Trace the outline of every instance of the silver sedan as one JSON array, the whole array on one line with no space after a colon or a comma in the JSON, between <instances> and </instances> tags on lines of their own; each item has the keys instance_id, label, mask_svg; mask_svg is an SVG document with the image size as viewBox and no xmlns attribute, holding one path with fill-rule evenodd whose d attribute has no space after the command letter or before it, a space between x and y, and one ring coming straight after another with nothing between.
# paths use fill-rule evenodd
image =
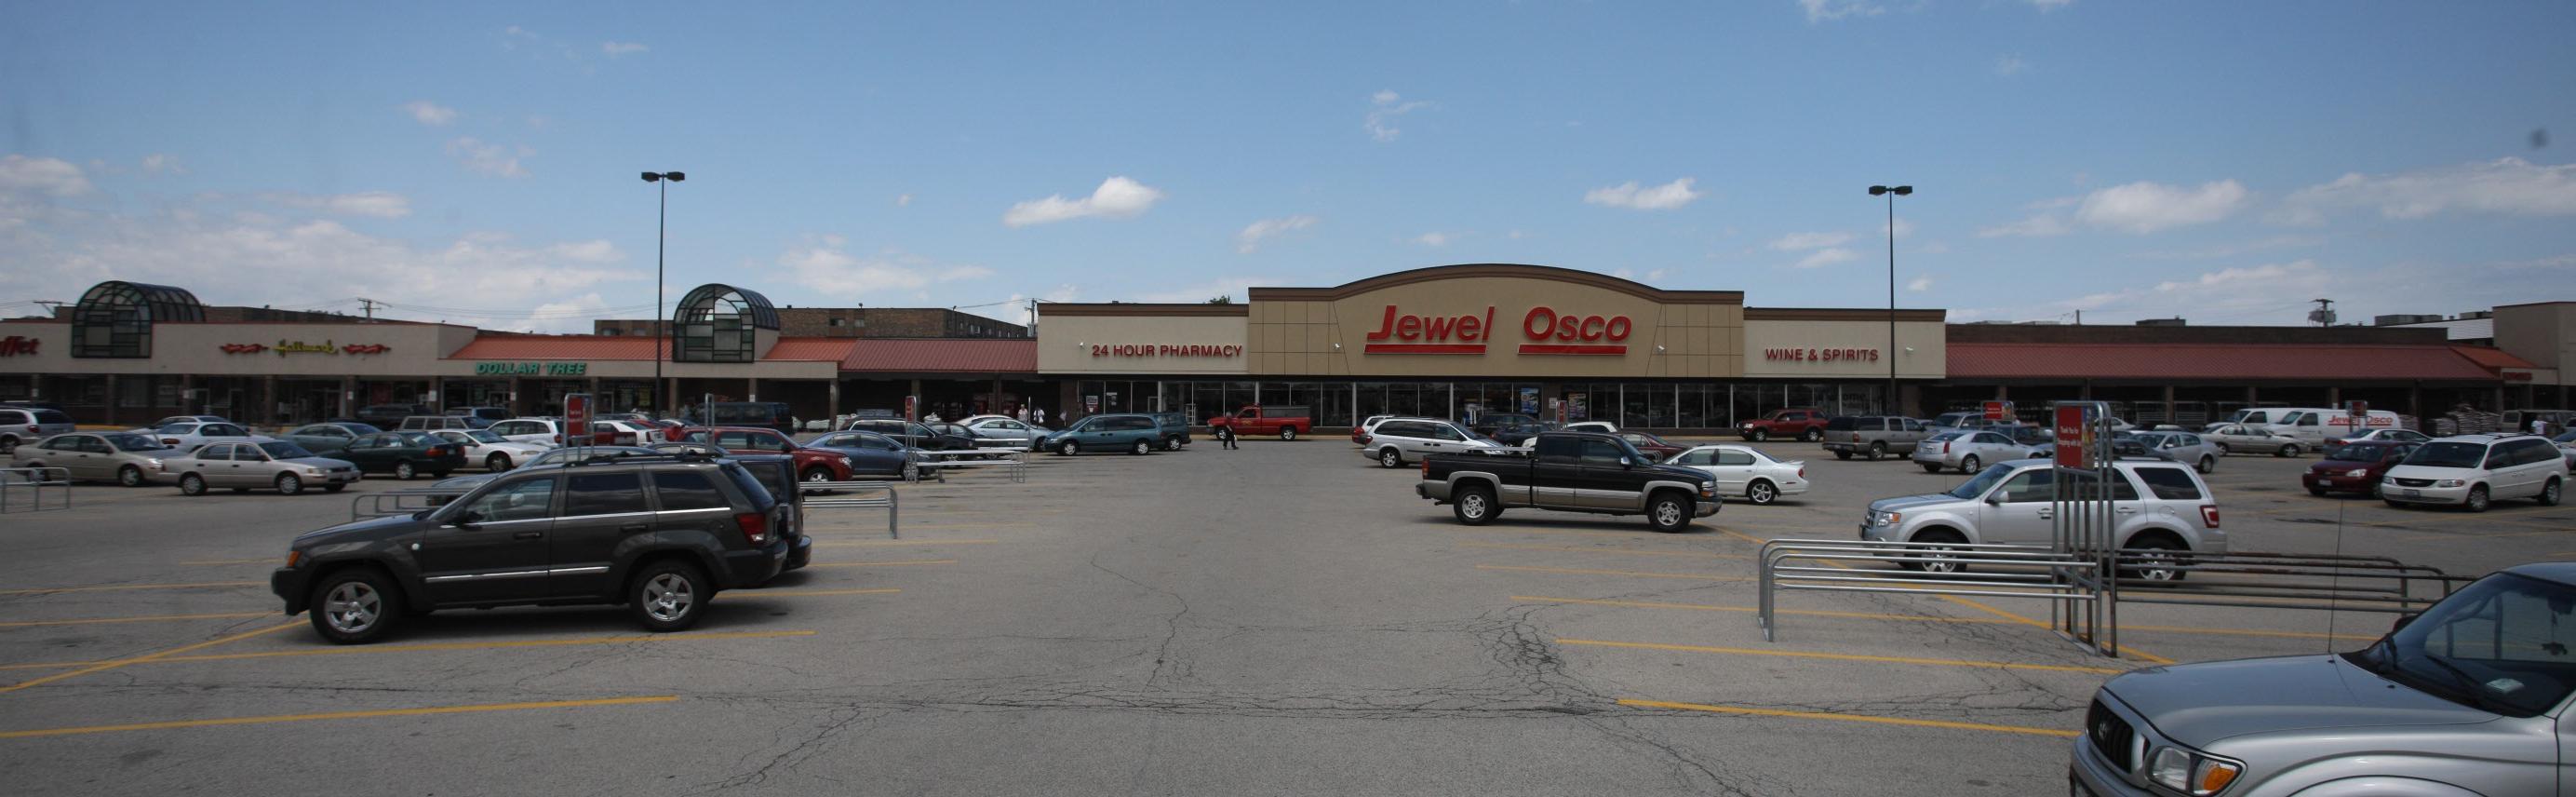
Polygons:
<instances>
[{"instance_id":1,"label":"silver sedan","mask_svg":"<svg viewBox=\"0 0 2576 797\"><path fill-rule=\"evenodd\" d=\"M1911 459L1928 473L1937 473L1946 468L1955 468L1964 473L1978 472L1987 464L2029 458L2035 448L2032 444L2021 442L2000 432L1987 430L1952 430L1933 435L1918 445Z\"/></svg>"},{"instance_id":2,"label":"silver sedan","mask_svg":"<svg viewBox=\"0 0 2576 797\"><path fill-rule=\"evenodd\" d=\"M2304 451L2305 445L2300 438L2273 431L2267 428L2243 424L2219 424L2199 434L2206 440L2218 446L2221 454L2247 454L2264 453L2279 457L2297 457Z\"/></svg>"},{"instance_id":3,"label":"silver sedan","mask_svg":"<svg viewBox=\"0 0 2576 797\"><path fill-rule=\"evenodd\" d=\"M195 497L217 487L243 492L256 488L272 488L284 495L297 495L312 485L330 492L338 492L363 478L356 466L347 461L316 456L291 442L273 440L259 443L210 443L188 456L164 460L168 470L152 479L157 482L176 481L182 493Z\"/></svg>"},{"instance_id":4,"label":"silver sedan","mask_svg":"<svg viewBox=\"0 0 2576 797\"><path fill-rule=\"evenodd\" d=\"M1809 488L1802 461L1783 461L1775 459L1758 449L1743 445L1721 444L1695 447L1677 454L1665 464L1687 467L1711 474L1718 480L1718 491L1723 495L1742 496L1752 504L1767 505L1784 496L1804 494Z\"/></svg>"},{"instance_id":5,"label":"silver sedan","mask_svg":"<svg viewBox=\"0 0 2576 797\"><path fill-rule=\"evenodd\" d=\"M2145 447L2149 456L2191 465L2202 473L2213 473L2219 459L2227 453L2221 446L2197 434L2186 432L2146 432L2132 436Z\"/></svg>"}]
</instances>

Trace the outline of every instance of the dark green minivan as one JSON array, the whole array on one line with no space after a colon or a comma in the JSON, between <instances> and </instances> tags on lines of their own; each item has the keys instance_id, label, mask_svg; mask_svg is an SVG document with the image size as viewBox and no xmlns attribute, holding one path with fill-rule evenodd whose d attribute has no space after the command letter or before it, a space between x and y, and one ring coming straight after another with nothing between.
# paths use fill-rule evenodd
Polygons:
<instances>
[{"instance_id":1,"label":"dark green minivan","mask_svg":"<svg viewBox=\"0 0 2576 797\"><path fill-rule=\"evenodd\" d=\"M1153 416L1138 414L1106 414L1086 417L1061 430L1047 436L1040 447L1064 455L1075 455L1084 451L1123 451L1138 455L1146 454L1162 444L1164 429Z\"/></svg>"}]
</instances>

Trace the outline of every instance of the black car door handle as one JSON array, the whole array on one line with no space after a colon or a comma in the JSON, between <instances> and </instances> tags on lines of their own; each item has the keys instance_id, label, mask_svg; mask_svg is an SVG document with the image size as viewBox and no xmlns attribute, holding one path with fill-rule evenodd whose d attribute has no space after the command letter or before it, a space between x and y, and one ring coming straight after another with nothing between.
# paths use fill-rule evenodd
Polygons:
<instances>
[{"instance_id":1,"label":"black car door handle","mask_svg":"<svg viewBox=\"0 0 2576 797\"><path fill-rule=\"evenodd\" d=\"M630 524L620 526L619 530L624 533L641 533L649 530L649 524Z\"/></svg>"},{"instance_id":2,"label":"black car door handle","mask_svg":"<svg viewBox=\"0 0 2576 797\"><path fill-rule=\"evenodd\" d=\"M535 531L516 532L512 538L520 540L529 540L538 539L543 536L543 532Z\"/></svg>"}]
</instances>

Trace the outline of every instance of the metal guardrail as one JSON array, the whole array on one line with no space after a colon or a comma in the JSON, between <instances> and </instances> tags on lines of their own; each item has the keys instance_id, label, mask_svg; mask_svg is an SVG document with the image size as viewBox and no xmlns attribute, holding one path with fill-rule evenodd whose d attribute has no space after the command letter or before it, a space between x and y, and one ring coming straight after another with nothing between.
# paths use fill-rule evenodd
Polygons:
<instances>
[{"instance_id":1,"label":"metal guardrail","mask_svg":"<svg viewBox=\"0 0 2576 797\"><path fill-rule=\"evenodd\" d=\"M806 493L829 490L873 491L874 495L852 495L808 496L799 501L800 508L808 512L819 509L867 509L884 508L887 513L887 528L891 539L899 539L899 496L895 483L879 481L841 481L837 482L801 482L799 490Z\"/></svg>"},{"instance_id":2,"label":"metal guardrail","mask_svg":"<svg viewBox=\"0 0 2576 797\"><path fill-rule=\"evenodd\" d=\"M914 452L920 457L906 473L906 481L918 481L921 468L941 474L942 481L946 471L998 467L1006 470L1013 483L1025 483L1028 452L1021 449L982 448L969 450L931 451L926 450ZM983 457L983 459L967 459L967 457Z\"/></svg>"},{"instance_id":3,"label":"metal guardrail","mask_svg":"<svg viewBox=\"0 0 2576 797\"><path fill-rule=\"evenodd\" d=\"M2065 574L2088 573L2098 566L2097 561L2053 551L2047 546L1955 543L1882 542L1839 540L1781 539L1768 541L1761 548L1757 576L1760 587L1759 622L1766 641L1776 641L1775 596L1777 590L1798 590L1879 593L1919 593L2041 599L2090 603L2099 596L2077 588ZM1902 569L1930 561L1959 565L1963 570L1948 572ZM2023 570L1970 574L1963 568L1970 565L2013 566ZM1891 564L1900 569L1857 568L1845 563ZM1819 562L1823 566L1783 565L1791 560Z\"/></svg>"},{"instance_id":4,"label":"metal guardrail","mask_svg":"<svg viewBox=\"0 0 2576 797\"><path fill-rule=\"evenodd\" d=\"M2459 585L2474 581L2476 577L2449 575L2434 567L2406 564L2390 557L2283 553L2235 553L2220 555L2153 553L2132 550L2118 552L2117 601L2131 603L2372 612L2404 614L2420 611L2448 596ZM2188 578L2168 581L2150 580L2126 574L2152 569L2171 570Z\"/></svg>"},{"instance_id":5,"label":"metal guardrail","mask_svg":"<svg viewBox=\"0 0 2576 797\"><path fill-rule=\"evenodd\" d=\"M60 511L72 508L69 471L61 467L12 467L0 469L0 514L22 512ZM47 497L49 492L59 494L59 503L48 506Z\"/></svg>"},{"instance_id":6,"label":"metal guardrail","mask_svg":"<svg viewBox=\"0 0 2576 797\"><path fill-rule=\"evenodd\" d=\"M352 502L352 520L408 515L442 506L471 491L467 487L449 488L420 487L357 495Z\"/></svg>"}]
</instances>

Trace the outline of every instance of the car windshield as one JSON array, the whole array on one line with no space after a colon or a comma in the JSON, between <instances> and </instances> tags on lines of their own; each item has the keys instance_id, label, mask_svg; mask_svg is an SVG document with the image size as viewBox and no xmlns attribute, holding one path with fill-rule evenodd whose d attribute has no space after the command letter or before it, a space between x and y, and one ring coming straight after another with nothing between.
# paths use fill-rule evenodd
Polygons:
<instances>
[{"instance_id":1,"label":"car windshield","mask_svg":"<svg viewBox=\"0 0 2576 797\"><path fill-rule=\"evenodd\" d=\"M313 453L291 442L281 441L270 441L257 444L259 448L273 458L278 459L288 459L314 457Z\"/></svg>"},{"instance_id":2,"label":"car windshield","mask_svg":"<svg viewBox=\"0 0 2576 797\"><path fill-rule=\"evenodd\" d=\"M2452 702L2512 716L2531 717L2557 706L2576 688L2576 660L2568 654L2576 639L2576 587L2512 573L2500 573L2475 582L2432 607L2366 650L2345 655L2353 663Z\"/></svg>"},{"instance_id":3,"label":"car windshield","mask_svg":"<svg viewBox=\"0 0 2576 797\"><path fill-rule=\"evenodd\" d=\"M116 448L123 451L145 451L170 450L155 439L140 434L111 434L103 436Z\"/></svg>"},{"instance_id":4,"label":"car windshield","mask_svg":"<svg viewBox=\"0 0 2576 797\"><path fill-rule=\"evenodd\" d=\"M2480 467L2486 458L2487 446L2479 443L2457 442L2435 442L2421 446L2403 461L2403 465L2451 468L2471 468Z\"/></svg>"},{"instance_id":5,"label":"car windshield","mask_svg":"<svg viewBox=\"0 0 2576 797\"><path fill-rule=\"evenodd\" d=\"M399 438L408 445L422 446L441 445L450 442L444 438L426 432L416 431L399 431L394 433Z\"/></svg>"},{"instance_id":6,"label":"car windshield","mask_svg":"<svg viewBox=\"0 0 2576 797\"><path fill-rule=\"evenodd\" d=\"M2553 442L2562 443L2576 443L2576 431L2569 431L2552 438Z\"/></svg>"},{"instance_id":7,"label":"car windshield","mask_svg":"<svg viewBox=\"0 0 2576 797\"><path fill-rule=\"evenodd\" d=\"M344 423L338 425L351 433L363 435L380 433L384 430L372 425L361 423Z\"/></svg>"},{"instance_id":8,"label":"car windshield","mask_svg":"<svg viewBox=\"0 0 2576 797\"><path fill-rule=\"evenodd\" d=\"M1927 442L1944 442L1957 440L1969 436L1964 432L1953 431L1937 434L1927 439Z\"/></svg>"},{"instance_id":9,"label":"car windshield","mask_svg":"<svg viewBox=\"0 0 2576 797\"><path fill-rule=\"evenodd\" d=\"M1945 494L1956 498L1969 499L1979 498L1996 484L2011 476L2015 471L2014 465L1996 464L1989 467L1971 479Z\"/></svg>"},{"instance_id":10,"label":"car windshield","mask_svg":"<svg viewBox=\"0 0 2576 797\"><path fill-rule=\"evenodd\" d=\"M483 430L457 430L457 434L480 443L496 443L507 442L507 440L499 435Z\"/></svg>"},{"instance_id":11,"label":"car windshield","mask_svg":"<svg viewBox=\"0 0 2576 797\"><path fill-rule=\"evenodd\" d=\"M2343 446L2336 450L2329 452L2323 457L2327 460L2365 462L2376 462L2385 455L2390 446L2383 444L2362 443Z\"/></svg>"}]
</instances>

